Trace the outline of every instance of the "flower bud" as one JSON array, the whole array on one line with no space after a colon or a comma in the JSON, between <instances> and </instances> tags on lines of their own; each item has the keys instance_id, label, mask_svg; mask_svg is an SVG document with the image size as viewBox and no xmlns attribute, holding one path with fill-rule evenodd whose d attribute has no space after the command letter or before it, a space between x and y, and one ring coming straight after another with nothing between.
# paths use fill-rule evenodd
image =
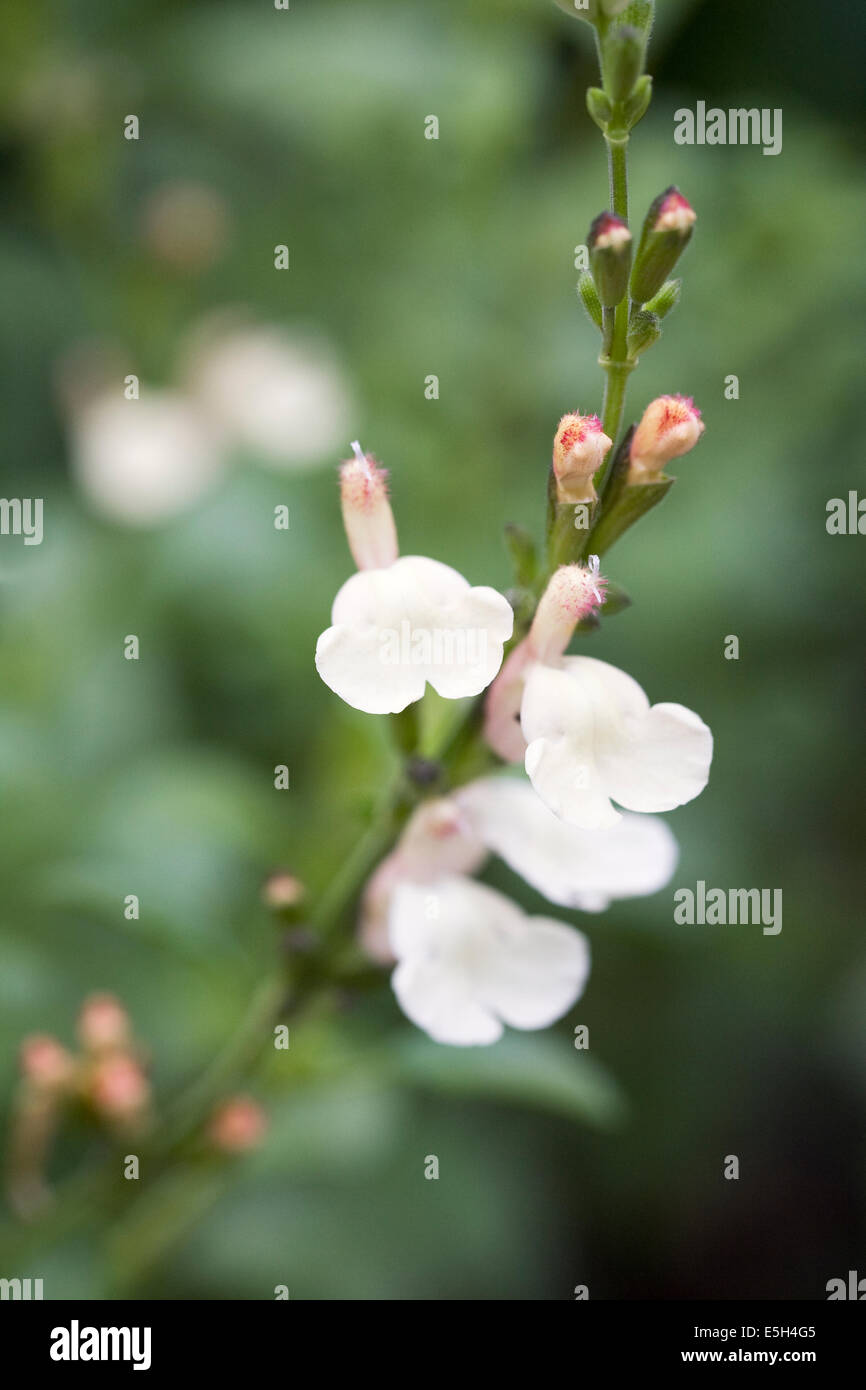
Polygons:
<instances>
[{"instance_id":1,"label":"flower bud","mask_svg":"<svg viewBox=\"0 0 866 1390\"><path fill-rule=\"evenodd\" d=\"M619 304L627 293L632 247L632 236L626 223L620 218L609 212L604 212L595 218L590 228L588 243L592 273L602 306L612 308Z\"/></svg>"},{"instance_id":2,"label":"flower bud","mask_svg":"<svg viewBox=\"0 0 866 1390\"><path fill-rule=\"evenodd\" d=\"M630 454L630 467L627 482L640 483L655 480L669 460L689 452L698 441L705 427L691 398L675 395L659 397L647 407L632 440Z\"/></svg>"},{"instance_id":3,"label":"flower bud","mask_svg":"<svg viewBox=\"0 0 866 1390\"><path fill-rule=\"evenodd\" d=\"M44 1034L27 1036L22 1042L19 1055L20 1066L24 1080L40 1091L55 1092L65 1089L73 1078L76 1067L74 1058L54 1037Z\"/></svg>"},{"instance_id":4,"label":"flower bud","mask_svg":"<svg viewBox=\"0 0 866 1390\"><path fill-rule=\"evenodd\" d=\"M282 910L296 907L302 902L305 896L305 888L301 881L290 874L285 872L278 872L271 875L266 881L262 890L262 899L266 907L276 910Z\"/></svg>"},{"instance_id":5,"label":"flower bud","mask_svg":"<svg viewBox=\"0 0 866 1390\"><path fill-rule=\"evenodd\" d=\"M582 272L577 287L579 296L588 315L598 328L602 330L603 324L602 304L594 280L588 272Z\"/></svg>"},{"instance_id":6,"label":"flower bud","mask_svg":"<svg viewBox=\"0 0 866 1390\"><path fill-rule=\"evenodd\" d=\"M604 45L604 65L605 89L614 102L623 103L632 93L643 68L646 38L644 33L630 25L622 24L613 29Z\"/></svg>"},{"instance_id":7,"label":"flower bud","mask_svg":"<svg viewBox=\"0 0 866 1390\"><path fill-rule=\"evenodd\" d=\"M127 1121L139 1117L146 1107L150 1097L150 1087L140 1063L130 1054L114 1052L96 1063L89 1084L89 1093L94 1108L109 1120Z\"/></svg>"},{"instance_id":8,"label":"flower bud","mask_svg":"<svg viewBox=\"0 0 866 1390\"><path fill-rule=\"evenodd\" d=\"M562 417L554 439L553 466L557 489L557 500L561 503L593 502L596 496L592 478L601 466L612 442L604 432L597 416L582 416L573 412Z\"/></svg>"},{"instance_id":9,"label":"flower bud","mask_svg":"<svg viewBox=\"0 0 866 1390\"><path fill-rule=\"evenodd\" d=\"M125 1009L112 994L103 993L93 995L86 999L79 1014L77 1029L80 1040L86 1051L99 1052L120 1049L128 1045L131 1037L130 1021Z\"/></svg>"},{"instance_id":10,"label":"flower bud","mask_svg":"<svg viewBox=\"0 0 866 1390\"><path fill-rule=\"evenodd\" d=\"M645 304L660 290L692 235L696 215L687 200L672 186L653 201L645 220L631 276L631 297L637 304Z\"/></svg>"},{"instance_id":11,"label":"flower bud","mask_svg":"<svg viewBox=\"0 0 866 1390\"><path fill-rule=\"evenodd\" d=\"M656 315L660 319L664 318L677 304L681 296L682 280L674 279L665 282L661 289L645 306L646 311Z\"/></svg>"},{"instance_id":12,"label":"flower bud","mask_svg":"<svg viewBox=\"0 0 866 1390\"><path fill-rule=\"evenodd\" d=\"M650 103L652 95L652 77L644 73L637 81L631 94L623 104L623 114L627 128L631 130L642 118L646 112Z\"/></svg>"},{"instance_id":13,"label":"flower bud","mask_svg":"<svg viewBox=\"0 0 866 1390\"><path fill-rule=\"evenodd\" d=\"M359 570L387 568L399 557L396 528L387 493L387 471L379 466L371 456L363 453L358 442L352 444L354 458L341 464L340 476L342 516L351 553Z\"/></svg>"},{"instance_id":14,"label":"flower bud","mask_svg":"<svg viewBox=\"0 0 866 1390\"><path fill-rule=\"evenodd\" d=\"M601 88L589 87L586 94L587 112L603 132L613 117L613 107L609 98Z\"/></svg>"},{"instance_id":15,"label":"flower bud","mask_svg":"<svg viewBox=\"0 0 866 1390\"><path fill-rule=\"evenodd\" d=\"M598 572L598 556L591 556L587 567L577 564L562 566L554 572L540 601L528 636L527 645L533 658L546 664L553 664L563 655L578 623L596 612L604 600L606 581Z\"/></svg>"},{"instance_id":16,"label":"flower bud","mask_svg":"<svg viewBox=\"0 0 866 1390\"><path fill-rule=\"evenodd\" d=\"M627 339L627 348L629 357L633 359L637 357L656 342L661 332L660 320L657 315L646 310L642 310L633 315L628 328Z\"/></svg>"},{"instance_id":17,"label":"flower bud","mask_svg":"<svg viewBox=\"0 0 866 1390\"><path fill-rule=\"evenodd\" d=\"M259 1146L267 1130L267 1118L261 1106L249 1097L241 1095L231 1098L220 1105L212 1115L208 1128L208 1135L213 1146L225 1154L236 1154L252 1150Z\"/></svg>"}]
</instances>

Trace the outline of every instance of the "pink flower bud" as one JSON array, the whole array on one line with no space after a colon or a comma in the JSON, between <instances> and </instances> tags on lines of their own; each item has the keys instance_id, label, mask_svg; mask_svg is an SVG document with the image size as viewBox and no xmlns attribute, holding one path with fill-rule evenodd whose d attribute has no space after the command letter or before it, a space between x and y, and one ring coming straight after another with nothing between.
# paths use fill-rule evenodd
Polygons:
<instances>
[{"instance_id":1,"label":"pink flower bud","mask_svg":"<svg viewBox=\"0 0 866 1390\"><path fill-rule=\"evenodd\" d=\"M26 1037L21 1044L19 1058L22 1074L25 1080L40 1090L55 1091L64 1089L72 1080L75 1070L75 1061L71 1054L52 1036L40 1034Z\"/></svg>"},{"instance_id":2,"label":"pink flower bud","mask_svg":"<svg viewBox=\"0 0 866 1390\"><path fill-rule=\"evenodd\" d=\"M592 479L603 462L612 442L604 432L598 416L583 416L573 413L562 417L555 435L553 453L553 468L557 483L557 499L562 503L594 502L596 496Z\"/></svg>"},{"instance_id":3,"label":"pink flower bud","mask_svg":"<svg viewBox=\"0 0 866 1390\"><path fill-rule=\"evenodd\" d=\"M691 398L672 395L657 398L646 409L631 443L628 482L637 483L651 480L659 474L668 461L690 451L698 441L705 427Z\"/></svg>"},{"instance_id":4,"label":"pink flower bud","mask_svg":"<svg viewBox=\"0 0 866 1390\"><path fill-rule=\"evenodd\" d=\"M81 1042L86 1051L101 1052L120 1049L128 1045L131 1035L130 1021L127 1013L117 998L107 993L99 993L86 998L79 1015L77 1030Z\"/></svg>"},{"instance_id":5,"label":"pink flower bud","mask_svg":"<svg viewBox=\"0 0 866 1390\"><path fill-rule=\"evenodd\" d=\"M302 882L287 872L279 872L272 875L266 882L262 890L262 897L266 906L273 909L285 909L297 906L302 902L305 896L305 889Z\"/></svg>"},{"instance_id":6,"label":"pink flower bud","mask_svg":"<svg viewBox=\"0 0 866 1390\"><path fill-rule=\"evenodd\" d=\"M577 624L584 618L594 613L604 600L606 581L598 572L598 556L591 556L588 568L578 564L561 566L552 576L538 606L528 637L528 645L534 659L549 664L555 664L565 651Z\"/></svg>"},{"instance_id":7,"label":"pink flower bud","mask_svg":"<svg viewBox=\"0 0 866 1390\"><path fill-rule=\"evenodd\" d=\"M656 232L673 231L685 233L693 226L697 219L696 213L686 198L675 188L671 188L662 197L655 211L656 215L651 229Z\"/></svg>"},{"instance_id":8,"label":"pink flower bud","mask_svg":"<svg viewBox=\"0 0 866 1390\"><path fill-rule=\"evenodd\" d=\"M150 1095L150 1088L141 1065L134 1057L125 1053L114 1053L96 1063L90 1081L90 1097L95 1108L108 1118L114 1120L128 1120L140 1115L147 1105Z\"/></svg>"},{"instance_id":9,"label":"pink flower bud","mask_svg":"<svg viewBox=\"0 0 866 1390\"><path fill-rule=\"evenodd\" d=\"M363 453L358 443L353 443L354 458L343 463L340 472L342 516L351 552L359 570L387 568L397 560L399 554L396 528L387 493L387 471L380 467L371 456Z\"/></svg>"},{"instance_id":10,"label":"pink flower bud","mask_svg":"<svg viewBox=\"0 0 866 1390\"><path fill-rule=\"evenodd\" d=\"M247 1152L259 1146L267 1130L267 1119L262 1107L249 1097L238 1095L224 1102L214 1111L207 1129L211 1143L222 1152L232 1154Z\"/></svg>"}]
</instances>

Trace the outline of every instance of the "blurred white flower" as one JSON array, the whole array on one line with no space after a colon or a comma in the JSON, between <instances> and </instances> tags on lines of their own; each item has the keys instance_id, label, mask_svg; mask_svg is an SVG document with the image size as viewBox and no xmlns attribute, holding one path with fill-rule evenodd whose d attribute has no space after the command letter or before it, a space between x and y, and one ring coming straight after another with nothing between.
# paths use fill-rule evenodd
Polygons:
<instances>
[{"instance_id":1,"label":"blurred white flower","mask_svg":"<svg viewBox=\"0 0 866 1390\"><path fill-rule=\"evenodd\" d=\"M322 680L348 704L367 713L396 713L423 696L427 681L444 699L478 695L495 677L513 627L513 612L506 598L488 586L472 587L456 570L435 560L417 556L397 557L397 537L385 483L386 473L355 444L356 457L344 464L340 475L343 515L352 554L362 568L341 587L332 605L332 624L318 638L315 661Z\"/></svg>"},{"instance_id":2,"label":"blurred white flower","mask_svg":"<svg viewBox=\"0 0 866 1390\"><path fill-rule=\"evenodd\" d=\"M585 829L556 817L526 782L510 776L493 776L473 782L455 793L455 800L470 831L549 901L564 907L599 913L614 900L653 894L670 880L678 859L677 841L666 823L655 816L626 814L608 829Z\"/></svg>"},{"instance_id":3,"label":"blurred white flower","mask_svg":"<svg viewBox=\"0 0 866 1390\"><path fill-rule=\"evenodd\" d=\"M199 271L212 265L223 252L227 240L228 210L225 201L216 190L208 185L186 180L164 182L153 190L143 205L141 217L141 233L146 246L155 257L179 271Z\"/></svg>"},{"instance_id":4,"label":"blurred white flower","mask_svg":"<svg viewBox=\"0 0 866 1390\"><path fill-rule=\"evenodd\" d=\"M463 877L449 875L428 886L401 882L394 891L389 916L389 940L397 964L391 985L406 1016L438 1042L459 1046L491 1044L499 1039L505 1024L522 1030L548 1027L571 1007L583 991L590 968L588 941L579 931L550 919L526 916L515 903L490 888Z\"/></svg>"},{"instance_id":5,"label":"blurred white flower","mask_svg":"<svg viewBox=\"0 0 866 1390\"><path fill-rule=\"evenodd\" d=\"M316 464L332 455L346 436L352 408L347 383L333 355L322 345L293 338L274 326L240 325L228 328L200 329L186 376L186 387L209 421L221 430L228 444L242 446L260 458L263 463L277 469L293 469Z\"/></svg>"},{"instance_id":6,"label":"blurred white flower","mask_svg":"<svg viewBox=\"0 0 866 1390\"><path fill-rule=\"evenodd\" d=\"M72 471L94 507L106 516L131 525L147 525L170 518L196 502L222 472L223 457L200 416L180 394L167 391L147 391L137 400L127 400L117 388L87 400L75 410L72 421Z\"/></svg>"}]
</instances>

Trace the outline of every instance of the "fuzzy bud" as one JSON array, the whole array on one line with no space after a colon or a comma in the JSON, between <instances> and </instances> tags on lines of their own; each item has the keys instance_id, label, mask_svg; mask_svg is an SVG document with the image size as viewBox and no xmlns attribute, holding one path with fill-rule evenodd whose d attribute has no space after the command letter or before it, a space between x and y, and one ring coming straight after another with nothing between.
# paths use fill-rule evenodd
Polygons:
<instances>
[{"instance_id":1,"label":"fuzzy bud","mask_svg":"<svg viewBox=\"0 0 866 1390\"><path fill-rule=\"evenodd\" d=\"M645 309L637 312L632 318L628 328L627 339L627 347L629 358L633 359L637 357L656 342L661 332L660 318L656 314Z\"/></svg>"},{"instance_id":2,"label":"fuzzy bud","mask_svg":"<svg viewBox=\"0 0 866 1390\"><path fill-rule=\"evenodd\" d=\"M587 567L577 564L562 566L554 572L540 601L529 634L527 644L532 657L547 664L554 664L564 653L578 623L596 612L604 600L606 581L598 572L598 556L591 556Z\"/></svg>"},{"instance_id":3,"label":"fuzzy bud","mask_svg":"<svg viewBox=\"0 0 866 1390\"><path fill-rule=\"evenodd\" d=\"M131 1030L129 1017L122 1005L112 994L103 993L93 995L86 999L79 1015L77 1027L79 1038L86 1051L99 1052L121 1049L130 1044Z\"/></svg>"},{"instance_id":4,"label":"fuzzy bud","mask_svg":"<svg viewBox=\"0 0 866 1390\"><path fill-rule=\"evenodd\" d=\"M271 875L266 881L262 890L262 899L266 907L276 910L283 910L298 907L305 897L305 888L301 881L287 872L278 872Z\"/></svg>"},{"instance_id":5,"label":"fuzzy bud","mask_svg":"<svg viewBox=\"0 0 866 1390\"><path fill-rule=\"evenodd\" d=\"M632 236L626 223L620 218L609 212L602 212L591 224L588 240L591 269L602 307L612 308L619 304L627 293L632 249Z\"/></svg>"},{"instance_id":6,"label":"fuzzy bud","mask_svg":"<svg viewBox=\"0 0 866 1390\"><path fill-rule=\"evenodd\" d=\"M637 304L646 304L660 290L691 237L696 219L696 214L688 202L672 185L652 203L645 220L632 272L630 289L631 297Z\"/></svg>"},{"instance_id":7,"label":"fuzzy bud","mask_svg":"<svg viewBox=\"0 0 866 1390\"><path fill-rule=\"evenodd\" d=\"M621 24L613 28L604 46L605 89L614 102L622 103L631 95L642 72L646 43L646 33L628 24Z\"/></svg>"},{"instance_id":8,"label":"fuzzy bud","mask_svg":"<svg viewBox=\"0 0 866 1390\"><path fill-rule=\"evenodd\" d=\"M25 1081L41 1092L57 1092L66 1089L74 1077L76 1066L74 1057L51 1035L40 1034L26 1037L21 1044L19 1058L22 1075Z\"/></svg>"},{"instance_id":9,"label":"fuzzy bud","mask_svg":"<svg viewBox=\"0 0 866 1390\"><path fill-rule=\"evenodd\" d=\"M114 1053L97 1062L90 1079L89 1092L93 1107L108 1120L128 1121L140 1117L148 1104L150 1096L150 1087L141 1065L133 1056L123 1053Z\"/></svg>"},{"instance_id":10,"label":"fuzzy bud","mask_svg":"<svg viewBox=\"0 0 866 1390\"><path fill-rule=\"evenodd\" d=\"M258 1148L267 1130L267 1119L262 1107L249 1097L238 1095L222 1103L213 1114L208 1126L208 1136L214 1147L226 1154L238 1154Z\"/></svg>"},{"instance_id":11,"label":"fuzzy bud","mask_svg":"<svg viewBox=\"0 0 866 1390\"><path fill-rule=\"evenodd\" d=\"M387 471L379 466L373 458L362 451L358 443L353 443L354 457L341 465L340 476L342 516L350 549L359 570L387 568L395 562L399 554L396 528L387 493Z\"/></svg>"},{"instance_id":12,"label":"fuzzy bud","mask_svg":"<svg viewBox=\"0 0 866 1390\"><path fill-rule=\"evenodd\" d=\"M677 304L681 296L682 280L674 279L665 282L660 290L645 306L646 311L655 315L660 319L664 318Z\"/></svg>"},{"instance_id":13,"label":"fuzzy bud","mask_svg":"<svg viewBox=\"0 0 866 1390\"><path fill-rule=\"evenodd\" d=\"M648 406L632 439L628 483L639 483L655 480L667 462L690 451L698 441L705 427L691 398L675 395L659 397Z\"/></svg>"},{"instance_id":14,"label":"fuzzy bud","mask_svg":"<svg viewBox=\"0 0 866 1390\"><path fill-rule=\"evenodd\" d=\"M555 436L553 454L553 467L557 488L557 500L561 503L591 502L595 500L593 477L603 463L612 442L604 432L597 416L581 416L575 412L562 417Z\"/></svg>"},{"instance_id":15,"label":"fuzzy bud","mask_svg":"<svg viewBox=\"0 0 866 1390\"><path fill-rule=\"evenodd\" d=\"M577 288L578 294L587 313L592 321L600 330L603 326L603 317L601 301L593 277L587 272L583 272L580 277Z\"/></svg>"}]
</instances>

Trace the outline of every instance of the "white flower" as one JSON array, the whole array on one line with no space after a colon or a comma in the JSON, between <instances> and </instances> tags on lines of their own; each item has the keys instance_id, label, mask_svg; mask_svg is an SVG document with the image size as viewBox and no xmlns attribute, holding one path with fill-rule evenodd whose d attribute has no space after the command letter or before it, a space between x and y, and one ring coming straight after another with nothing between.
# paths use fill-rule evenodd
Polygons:
<instances>
[{"instance_id":1,"label":"white flower","mask_svg":"<svg viewBox=\"0 0 866 1390\"><path fill-rule=\"evenodd\" d=\"M356 456L342 467L341 484L343 515L352 554L361 568L340 589L332 607L332 624L318 639L315 664L324 682L351 706L369 713L396 713L423 696L427 681L445 699L477 695L491 682L501 666L504 645L513 630L513 613L505 597L487 586L473 587L455 569L426 557L408 556L397 559L397 539L385 484L385 472L355 444Z\"/></svg>"},{"instance_id":2,"label":"white flower","mask_svg":"<svg viewBox=\"0 0 866 1390\"><path fill-rule=\"evenodd\" d=\"M205 343L194 353L188 373L188 388L209 420L224 432L227 444L238 443L258 456L263 463L279 469L295 469L320 462L330 456L345 436L351 405L347 384L334 356L320 344L298 340L271 326L248 325L219 331L207 341L207 325L199 332Z\"/></svg>"},{"instance_id":3,"label":"white flower","mask_svg":"<svg viewBox=\"0 0 866 1390\"><path fill-rule=\"evenodd\" d=\"M675 838L665 823L655 817L626 814L612 829L584 830L553 815L525 780L509 775L484 777L459 789L452 796L426 801L414 811L395 849L381 862L364 889L359 932L365 951L384 963L392 959L387 932L387 921L393 895L400 883L432 884L444 876L472 874L480 870L491 851L549 900L561 906L592 912L602 911L612 900L654 893L669 881L679 857Z\"/></svg>"},{"instance_id":4,"label":"white flower","mask_svg":"<svg viewBox=\"0 0 866 1390\"><path fill-rule=\"evenodd\" d=\"M463 877L449 876L427 887L405 882L394 890L389 917L390 945L398 963L391 982L400 1006L409 1018L438 1042L461 1046L491 1044L501 1036L504 1024L521 1029L544 1028L562 1016L581 995L589 972L589 946L583 934L548 918L526 916L514 903L493 890Z\"/></svg>"},{"instance_id":5,"label":"white flower","mask_svg":"<svg viewBox=\"0 0 866 1390\"><path fill-rule=\"evenodd\" d=\"M525 782L508 775L479 779L456 792L454 799L470 832L548 900L561 906L592 912L603 911L612 900L654 894L670 880L679 855L676 840L666 823L653 816L624 815L609 829L583 829L556 816Z\"/></svg>"},{"instance_id":6,"label":"white flower","mask_svg":"<svg viewBox=\"0 0 866 1390\"><path fill-rule=\"evenodd\" d=\"M165 520L191 506L210 487L222 470L222 457L201 418L182 396L169 391L148 391L137 400L129 400L114 389L79 407L73 419L72 469L81 487L96 508L110 518L132 525L148 525Z\"/></svg>"},{"instance_id":7,"label":"white flower","mask_svg":"<svg viewBox=\"0 0 866 1390\"><path fill-rule=\"evenodd\" d=\"M557 667L536 663L528 669L521 707L521 727L526 740L525 767L534 787L548 807L567 822L590 829L615 825L621 817L611 801L637 812L666 811L690 801L702 791L708 780L713 744L710 730L696 714L678 704L664 703L651 706L641 687L629 676L603 661L586 657L568 657Z\"/></svg>"}]
</instances>

